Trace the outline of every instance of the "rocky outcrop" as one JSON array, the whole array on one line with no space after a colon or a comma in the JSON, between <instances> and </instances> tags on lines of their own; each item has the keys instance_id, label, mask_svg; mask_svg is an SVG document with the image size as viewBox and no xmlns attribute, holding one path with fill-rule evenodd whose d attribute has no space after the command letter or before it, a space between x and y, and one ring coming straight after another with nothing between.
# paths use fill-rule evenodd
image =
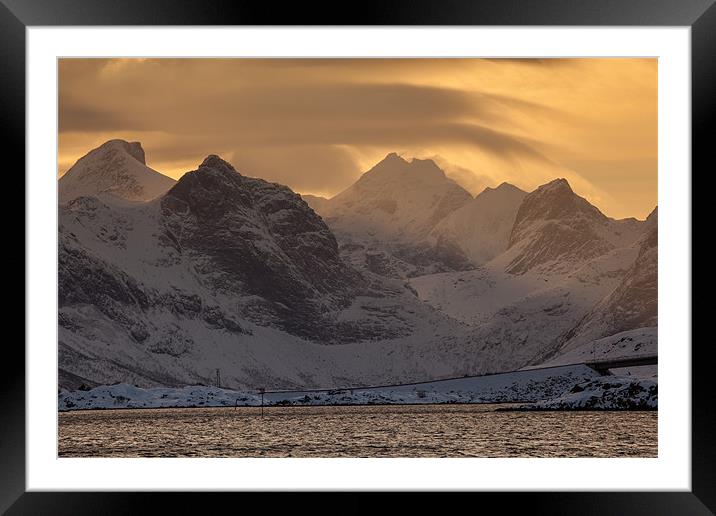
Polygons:
<instances>
[{"instance_id":1,"label":"rocky outcrop","mask_svg":"<svg viewBox=\"0 0 716 516\"><path fill-rule=\"evenodd\" d=\"M313 338L330 339L330 330L322 320L326 313L345 307L364 284L363 278L340 259L336 240L322 219L295 193L285 186L242 176L229 164L217 156L208 156L196 171L188 172L161 200L161 218L166 238L184 254L202 262L202 278L212 290L228 295L255 296L261 299L263 318L268 317L282 329L295 334ZM241 314L250 319L255 315L250 310Z\"/></svg>"},{"instance_id":2,"label":"rocky outcrop","mask_svg":"<svg viewBox=\"0 0 716 516\"><path fill-rule=\"evenodd\" d=\"M585 199L575 194L566 179L557 179L538 188L526 196L519 208L510 237L507 251L500 258L507 272L514 274L523 274L529 271L564 274L569 272L590 260L620 247L626 247L638 237L639 225L636 221L617 221L607 217Z\"/></svg>"}]
</instances>

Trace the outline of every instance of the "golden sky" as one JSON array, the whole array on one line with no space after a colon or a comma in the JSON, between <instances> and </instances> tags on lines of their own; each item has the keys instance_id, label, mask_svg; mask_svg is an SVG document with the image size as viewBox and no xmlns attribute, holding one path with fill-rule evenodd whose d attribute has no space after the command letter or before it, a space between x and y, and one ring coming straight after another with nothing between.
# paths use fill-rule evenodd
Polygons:
<instances>
[{"instance_id":1,"label":"golden sky","mask_svg":"<svg viewBox=\"0 0 716 516\"><path fill-rule=\"evenodd\" d=\"M645 218L657 204L657 59L578 59L61 59L59 66L59 172L60 176L79 158L108 139L118 138L142 142L149 166L174 178L196 168L207 154L218 154L232 163L240 173L288 185L297 192L331 196L343 190L390 151L407 157L433 158L452 177L474 194L506 180L528 191L559 176L567 178L576 192L590 200L609 216Z\"/></svg>"}]
</instances>

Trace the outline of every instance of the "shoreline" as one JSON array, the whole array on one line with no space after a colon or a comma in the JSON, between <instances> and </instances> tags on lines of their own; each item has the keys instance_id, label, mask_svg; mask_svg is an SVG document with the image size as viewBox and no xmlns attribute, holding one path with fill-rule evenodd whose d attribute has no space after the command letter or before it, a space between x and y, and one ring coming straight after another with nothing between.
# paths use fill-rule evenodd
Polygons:
<instances>
[{"instance_id":1,"label":"shoreline","mask_svg":"<svg viewBox=\"0 0 716 516\"><path fill-rule=\"evenodd\" d=\"M420 403L334 403L312 404L264 404L263 409L278 408L296 408L319 407L371 407L376 406L380 407L387 406L433 406L456 405L505 405L525 403L532 403L530 402L517 401L483 402L451 402ZM58 409L58 413L84 412L95 411L149 410L170 409L214 409L218 408L233 409L245 409L249 408L261 410L261 405L239 405L235 406L229 405L184 405L186 406L124 407L103 407L81 408L65 410Z\"/></svg>"},{"instance_id":2,"label":"shoreline","mask_svg":"<svg viewBox=\"0 0 716 516\"><path fill-rule=\"evenodd\" d=\"M397 406L430 405L510 405L510 409L535 410L541 408L553 410L573 410L577 409L616 410L652 409L658 407L658 386L656 378L602 376L585 366L570 366L546 371L528 371L479 378L439 381L422 384L394 385L389 388L377 388L349 390L272 392L238 391L206 386L187 386L180 388L141 388L127 383L101 386L89 390L63 391L58 394L58 412L98 409L183 408L291 407L322 406Z\"/></svg>"},{"instance_id":3,"label":"shoreline","mask_svg":"<svg viewBox=\"0 0 716 516\"><path fill-rule=\"evenodd\" d=\"M443 406L450 405L461 406L530 404L536 402L508 401L504 402L453 402L431 403L344 403L322 404L280 404L264 405L262 409L287 408L338 407L360 407ZM159 410L196 409L254 409L261 410L261 405L240 405L236 406L224 405L207 406L203 405L193 405L191 406L167 406L145 407L120 407L110 408L104 407L82 408L63 410L58 409L58 415L81 412L85 413L96 411L120 411L139 410L144 411ZM585 407L563 408L533 407L497 407L492 412L631 412L658 412L658 407L616 408L605 408Z\"/></svg>"}]
</instances>

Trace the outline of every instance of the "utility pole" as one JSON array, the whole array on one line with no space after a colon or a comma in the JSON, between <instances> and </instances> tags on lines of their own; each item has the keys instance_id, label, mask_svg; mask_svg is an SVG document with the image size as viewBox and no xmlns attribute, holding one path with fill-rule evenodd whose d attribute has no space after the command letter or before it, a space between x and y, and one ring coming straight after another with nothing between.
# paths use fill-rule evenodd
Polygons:
<instances>
[{"instance_id":1,"label":"utility pole","mask_svg":"<svg viewBox=\"0 0 716 516\"><path fill-rule=\"evenodd\" d=\"M264 398L265 388L263 387L262 386L259 390L259 391L261 395L261 417L265 416L264 415Z\"/></svg>"},{"instance_id":2,"label":"utility pole","mask_svg":"<svg viewBox=\"0 0 716 516\"><path fill-rule=\"evenodd\" d=\"M221 384L220 369L217 368L216 371L216 384L217 388L221 388Z\"/></svg>"}]
</instances>

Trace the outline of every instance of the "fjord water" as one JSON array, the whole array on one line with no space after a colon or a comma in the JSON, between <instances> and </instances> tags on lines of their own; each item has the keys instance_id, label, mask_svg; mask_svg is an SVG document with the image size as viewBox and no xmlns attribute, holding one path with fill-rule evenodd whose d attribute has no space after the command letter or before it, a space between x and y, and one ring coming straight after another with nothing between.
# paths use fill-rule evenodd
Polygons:
<instances>
[{"instance_id":1,"label":"fjord water","mask_svg":"<svg viewBox=\"0 0 716 516\"><path fill-rule=\"evenodd\" d=\"M59 457L449 457L657 457L657 412L609 411L539 412L496 411L497 405L391 405L374 406L267 407L261 417L261 409L256 407L104 410L65 412L59 414Z\"/></svg>"}]
</instances>

